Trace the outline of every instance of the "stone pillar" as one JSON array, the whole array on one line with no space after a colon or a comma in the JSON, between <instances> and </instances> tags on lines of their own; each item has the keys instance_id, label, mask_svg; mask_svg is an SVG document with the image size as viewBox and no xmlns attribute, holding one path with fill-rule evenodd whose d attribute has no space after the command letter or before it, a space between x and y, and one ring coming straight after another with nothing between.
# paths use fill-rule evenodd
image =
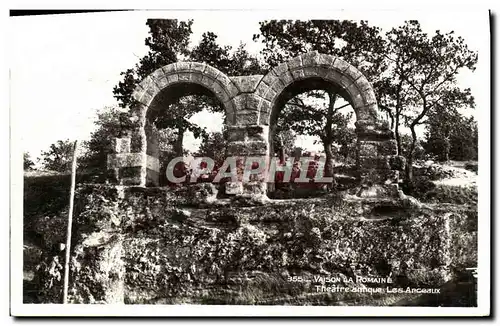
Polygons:
<instances>
[{"instance_id":1,"label":"stone pillar","mask_svg":"<svg viewBox=\"0 0 500 326\"><path fill-rule=\"evenodd\" d=\"M146 120L145 114L146 108L142 105L137 105L131 112L131 124L128 130L123 133L127 136L112 139L112 145L111 152L108 156L108 160L107 164L108 170L108 181L113 184L139 186L157 186L159 183L159 155L157 134L155 129Z\"/></svg>"},{"instance_id":2,"label":"stone pillar","mask_svg":"<svg viewBox=\"0 0 500 326\"><path fill-rule=\"evenodd\" d=\"M228 127L228 138L229 142L226 157L235 157L238 164L238 181L226 184L226 194L237 195L266 195L267 189L266 178L268 154L268 126L253 124L247 125L238 125ZM256 172L251 174L249 173L251 169ZM238 114L236 118L238 121Z\"/></svg>"},{"instance_id":3,"label":"stone pillar","mask_svg":"<svg viewBox=\"0 0 500 326\"><path fill-rule=\"evenodd\" d=\"M357 147L357 163L359 174L361 187L356 195L363 197L371 197L375 198L388 197L397 197L399 194L398 189L399 173L404 167L404 158L398 155L396 142L394 138L394 133L384 124L375 124L371 122L358 121L356 124L356 130L358 138Z\"/></svg>"}]
</instances>

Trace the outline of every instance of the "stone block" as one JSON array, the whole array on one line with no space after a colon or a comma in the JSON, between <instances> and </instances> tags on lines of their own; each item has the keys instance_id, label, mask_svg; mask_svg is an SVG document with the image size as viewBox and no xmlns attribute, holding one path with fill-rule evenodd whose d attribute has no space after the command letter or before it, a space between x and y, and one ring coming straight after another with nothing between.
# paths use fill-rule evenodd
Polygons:
<instances>
[{"instance_id":1,"label":"stone block","mask_svg":"<svg viewBox=\"0 0 500 326\"><path fill-rule=\"evenodd\" d=\"M301 69L291 70L291 74L294 80L297 80L304 79L304 71Z\"/></svg>"},{"instance_id":2,"label":"stone block","mask_svg":"<svg viewBox=\"0 0 500 326\"><path fill-rule=\"evenodd\" d=\"M212 90L217 98L223 103L224 103L231 99L230 98L229 95L226 90L225 87L218 82L217 82L212 85Z\"/></svg>"},{"instance_id":3,"label":"stone block","mask_svg":"<svg viewBox=\"0 0 500 326\"><path fill-rule=\"evenodd\" d=\"M288 61L287 64L289 68L289 70L294 70L302 67L302 57L300 56L298 56Z\"/></svg>"},{"instance_id":4,"label":"stone block","mask_svg":"<svg viewBox=\"0 0 500 326\"><path fill-rule=\"evenodd\" d=\"M359 167L365 169L391 170L390 160L390 156L361 156L360 154L359 159Z\"/></svg>"},{"instance_id":5,"label":"stone block","mask_svg":"<svg viewBox=\"0 0 500 326\"><path fill-rule=\"evenodd\" d=\"M177 75L178 73L179 82L189 82L191 79L192 73L190 72L178 72Z\"/></svg>"},{"instance_id":6,"label":"stone block","mask_svg":"<svg viewBox=\"0 0 500 326\"><path fill-rule=\"evenodd\" d=\"M378 129L372 130L366 130L358 128L356 128L356 132L359 140L376 141L380 141L394 139L394 133L390 130L382 130Z\"/></svg>"},{"instance_id":7,"label":"stone block","mask_svg":"<svg viewBox=\"0 0 500 326\"><path fill-rule=\"evenodd\" d=\"M255 126L250 126L246 127L247 133L248 133L248 137L253 138L261 138L264 140L262 137L265 133L263 128L268 129L264 126L260 125L253 125Z\"/></svg>"},{"instance_id":8,"label":"stone block","mask_svg":"<svg viewBox=\"0 0 500 326\"><path fill-rule=\"evenodd\" d=\"M359 155L364 156L370 156L377 155L388 156L397 154L397 145L395 140L370 141L364 140L360 140L358 146L359 144Z\"/></svg>"},{"instance_id":9,"label":"stone block","mask_svg":"<svg viewBox=\"0 0 500 326\"><path fill-rule=\"evenodd\" d=\"M223 74L220 71L208 65L207 65L204 71L204 74L210 77L215 80L221 74Z\"/></svg>"},{"instance_id":10,"label":"stone block","mask_svg":"<svg viewBox=\"0 0 500 326\"><path fill-rule=\"evenodd\" d=\"M256 95L260 96L260 97L264 98L269 88L265 83L261 82L260 82L256 89L255 94Z\"/></svg>"},{"instance_id":11,"label":"stone block","mask_svg":"<svg viewBox=\"0 0 500 326\"><path fill-rule=\"evenodd\" d=\"M356 81L364 75L357 69L354 66L350 65L344 72L346 75L351 76L349 77L355 81ZM362 88L365 89L367 88Z\"/></svg>"},{"instance_id":12,"label":"stone block","mask_svg":"<svg viewBox=\"0 0 500 326\"><path fill-rule=\"evenodd\" d=\"M316 51L312 51L301 55L302 59L302 64L304 67L311 66L317 66L319 63L320 57L318 52Z\"/></svg>"},{"instance_id":13,"label":"stone block","mask_svg":"<svg viewBox=\"0 0 500 326\"><path fill-rule=\"evenodd\" d=\"M214 80L213 77L209 76L204 74L201 81L200 80L200 84L208 88L208 89L212 89L213 86L215 82L215 78Z\"/></svg>"},{"instance_id":14,"label":"stone block","mask_svg":"<svg viewBox=\"0 0 500 326\"><path fill-rule=\"evenodd\" d=\"M259 115L257 111L244 111L240 112L237 112L236 115L235 123L238 125L253 125L258 124L258 121Z\"/></svg>"},{"instance_id":15,"label":"stone block","mask_svg":"<svg viewBox=\"0 0 500 326\"><path fill-rule=\"evenodd\" d=\"M139 102L140 102L143 95L145 91L140 85L137 85L132 93L132 98Z\"/></svg>"},{"instance_id":16,"label":"stone block","mask_svg":"<svg viewBox=\"0 0 500 326\"><path fill-rule=\"evenodd\" d=\"M226 87L229 97L232 98L236 96L240 93L240 91L236 86L234 83L230 82L230 83L226 85Z\"/></svg>"},{"instance_id":17,"label":"stone block","mask_svg":"<svg viewBox=\"0 0 500 326\"><path fill-rule=\"evenodd\" d=\"M156 70L149 76L158 84L158 80L159 80L165 77L165 73L162 68L160 68Z\"/></svg>"},{"instance_id":18,"label":"stone block","mask_svg":"<svg viewBox=\"0 0 500 326\"><path fill-rule=\"evenodd\" d=\"M260 110L261 114L263 113L269 113L271 110L271 102L267 100L263 99L260 102L259 107L259 112Z\"/></svg>"},{"instance_id":19,"label":"stone block","mask_svg":"<svg viewBox=\"0 0 500 326\"><path fill-rule=\"evenodd\" d=\"M202 74L206 68L207 66L206 64L202 63L195 62L191 62L190 65L190 70L197 72Z\"/></svg>"},{"instance_id":20,"label":"stone block","mask_svg":"<svg viewBox=\"0 0 500 326\"><path fill-rule=\"evenodd\" d=\"M230 126L229 128L228 126L228 139L230 142L235 141L245 141L245 140L247 136L247 128L245 127Z\"/></svg>"},{"instance_id":21,"label":"stone block","mask_svg":"<svg viewBox=\"0 0 500 326\"><path fill-rule=\"evenodd\" d=\"M164 72L166 74L174 74L177 69L177 63L174 63L166 65L161 68Z\"/></svg>"},{"instance_id":22,"label":"stone block","mask_svg":"<svg viewBox=\"0 0 500 326\"><path fill-rule=\"evenodd\" d=\"M287 71L282 74L281 74L279 78L281 82L285 87L292 83L295 80L290 72L291 71Z\"/></svg>"},{"instance_id":23,"label":"stone block","mask_svg":"<svg viewBox=\"0 0 500 326\"><path fill-rule=\"evenodd\" d=\"M176 63L176 71L178 72L185 71L189 71L190 69L191 63L189 62L183 62L181 61Z\"/></svg>"},{"instance_id":24,"label":"stone block","mask_svg":"<svg viewBox=\"0 0 500 326\"><path fill-rule=\"evenodd\" d=\"M258 96L254 94L245 94L246 98L245 109L248 110L257 111L259 110L260 102L262 99Z\"/></svg>"},{"instance_id":25,"label":"stone block","mask_svg":"<svg viewBox=\"0 0 500 326\"><path fill-rule=\"evenodd\" d=\"M359 155L364 156L374 156L378 155L377 146L371 142L361 142L358 147Z\"/></svg>"},{"instance_id":26,"label":"stone block","mask_svg":"<svg viewBox=\"0 0 500 326\"><path fill-rule=\"evenodd\" d=\"M160 163L159 158L148 155L146 157L146 165L147 169L154 171L160 171Z\"/></svg>"},{"instance_id":27,"label":"stone block","mask_svg":"<svg viewBox=\"0 0 500 326\"><path fill-rule=\"evenodd\" d=\"M238 95L239 91L239 90L229 78L225 75L221 73L217 78L218 81L225 90L230 98L232 98Z\"/></svg>"},{"instance_id":28,"label":"stone block","mask_svg":"<svg viewBox=\"0 0 500 326\"><path fill-rule=\"evenodd\" d=\"M237 96L231 100L236 110L237 111L241 111L245 110L246 106L246 94L242 94Z\"/></svg>"},{"instance_id":29,"label":"stone block","mask_svg":"<svg viewBox=\"0 0 500 326\"><path fill-rule=\"evenodd\" d=\"M160 175L158 170L155 170L147 169L146 176L146 186L156 187L159 186L159 177Z\"/></svg>"},{"instance_id":30,"label":"stone block","mask_svg":"<svg viewBox=\"0 0 500 326\"><path fill-rule=\"evenodd\" d=\"M277 81L270 86L276 94L280 94L283 90L285 87L279 79Z\"/></svg>"},{"instance_id":31,"label":"stone block","mask_svg":"<svg viewBox=\"0 0 500 326\"><path fill-rule=\"evenodd\" d=\"M345 61L339 58L336 58L332 65L333 67L342 72L348 69L351 65Z\"/></svg>"},{"instance_id":32,"label":"stone block","mask_svg":"<svg viewBox=\"0 0 500 326\"><path fill-rule=\"evenodd\" d=\"M191 80L192 82L197 84L201 84L203 85L202 81L204 76L202 73L192 73L191 76Z\"/></svg>"},{"instance_id":33,"label":"stone block","mask_svg":"<svg viewBox=\"0 0 500 326\"><path fill-rule=\"evenodd\" d=\"M226 194L231 195L238 195L243 193L243 186L242 182L228 182L226 183L225 184L225 190Z\"/></svg>"},{"instance_id":34,"label":"stone block","mask_svg":"<svg viewBox=\"0 0 500 326\"><path fill-rule=\"evenodd\" d=\"M307 77L317 77L319 74L318 69L319 68L314 66L312 67L305 67L303 68L304 76Z\"/></svg>"},{"instance_id":35,"label":"stone block","mask_svg":"<svg viewBox=\"0 0 500 326\"><path fill-rule=\"evenodd\" d=\"M265 95L264 94L264 99L269 100L267 101L273 102L276 96L277 96L277 92L273 89L272 88L268 88L268 89Z\"/></svg>"},{"instance_id":36,"label":"stone block","mask_svg":"<svg viewBox=\"0 0 500 326\"><path fill-rule=\"evenodd\" d=\"M356 112L361 112L360 108L363 108L366 104L362 95L357 89L352 87L352 85L348 87L348 92L350 96L351 102L351 104L353 108ZM365 119L369 117L363 116L362 119Z\"/></svg>"},{"instance_id":37,"label":"stone block","mask_svg":"<svg viewBox=\"0 0 500 326\"><path fill-rule=\"evenodd\" d=\"M159 90L159 89L154 79L150 76L148 76L140 82L140 84L141 88L153 94L157 93Z\"/></svg>"},{"instance_id":38,"label":"stone block","mask_svg":"<svg viewBox=\"0 0 500 326\"><path fill-rule=\"evenodd\" d=\"M253 181L249 181L251 182L247 182L243 183L243 192L246 194L265 194L267 190L267 185L265 182Z\"/></svg>"},{"instance_id":39,"label":"stone block","mask_svg":"<svg viewBox=\"0 0 500 326\"><path fill-rule=\"evenodd\" d=\"M107 165L108 169L118 168L125 167L139 167L147 165L147 155L144 153L123 153L119 154L108 154Z\"/></svg>"},{"instance_id":40,"label":"stone block","mask_svg":"<svg viewBox=\"0 0 500 326\"><path fill-rule=\"evenodd\" d=\"M272 71L276 76L280 77L284 74L288 72L288 67L287 63L282 63L275 67Z\"/></svg>"},{"instance_id":41,"label":"stone block","mask_svg":"<svg viewBox=\"0 0 500 326\"><path fill-rule=\"evenodd\" d=\"M373 90L372 89L368 89L361 92L362 95L364 99L366 105L368 106L373 104L377 104L377 101ZM357 84L352 84L355 85Z\"/></svg>"},{"instance_id":42,"label":"stone block","mask_svg":"<svg viewBox=\"0 0 500 326\"><path fill-rule=\"evenodd\" d=\"M371 84L368 80L364 75L361 75L356 81L357 88L363 91L369 89L371 89L372 85Z\"/></svg>"},{"instance_id":43,"label":"stone block","mask_svg":"<svg viewBox=\"0 0 500 326\"><path fill-rule=\"evenodd\" d=\"M131 150L131 138L129 137L124 137L122 138L116 138L112 139L112 152L115 153L129 153Z\"/></svg>"},{"instance_id":44,"label":"stone block","mask_svg":"<svg viewBox=\"0 0 500 326\"><path fill-rule=\"evenodd\" d=\"M173 73L171 74L170 74L166 76L169 84L173 84L178 82L179 81L179 77L177 73Z\"/></svg>"},{"instance_id":45,"label":"stone block","mask_svg":"<svg viewBox=\"0 0 500 326\"><path fill-rule=\"evenodd\" d=\"M267 151L268 145L266 141L248 141L244 142L231 142L228 146L228 156L238 156L259 155L266 155Z\"/></svg>"},{"instance_id":46,"label":"stone block","mask_svg":"<svg viewBox=\"0 0 500 326\"><path fill-rule=\"evenodd\" d=\"M330 70L326 76L325 78L337 84L341 87L347 90L349 86L351 86L354 81L347 75L335 70Z\"/></svg>"},{"instance_id":47,"label":"stone block","mask_svg":"<svg viewBox=\"0 0 500 326\"><path fill-rule=\"evenodd\" d=\"M259 119L259 124L262 125L268 126L270 122L270 117L271 113L261 112Z\"/></svg>"},{"instance_id":48,"label":"stone block","mask_svg":"<svg viewBox=\"0 0 500 326\"><path fill-rule=\"evenodd\" d=\"M323 54L320 53L318 58L317 60L319 65L330 67L333 63L335 59L335 57L331 55Z\"/></svg>"},{"instance_id":49,"label":"stone block","mask_svg":"<svg viewBox=\"0 0 500 326\"><path fill-rule=\"evenodd\" d=\"M379 120L378 107L376 103L372 103L374 104L365 105L358 107L356 107L356 113L357 117L359 120L368 121L374 125L378 124Z\"/></svg>"},{"instance_id":50,"label":"stone block","mask_svg":"<svg viewBox=\"0 0 500 326\"><path fill-rule=\"evenodd\" d=\"M232 81L238 88L241 93L252 93L256 90L257 86L264 76L262 75L252 75L250 76L241 76L229 77Z\"/></svg>"},{"instance_id":51,"label":"stone block","mask_svg":"<svg viewBox=\"0 0 500 326\"><path fill-rule=\"evenodd\" d=\"M275 75L274 71L271 71L263 77L262 82L269 86L277 82L279 82L279 79L277 75Z\"/></svg>"}]
</instances>

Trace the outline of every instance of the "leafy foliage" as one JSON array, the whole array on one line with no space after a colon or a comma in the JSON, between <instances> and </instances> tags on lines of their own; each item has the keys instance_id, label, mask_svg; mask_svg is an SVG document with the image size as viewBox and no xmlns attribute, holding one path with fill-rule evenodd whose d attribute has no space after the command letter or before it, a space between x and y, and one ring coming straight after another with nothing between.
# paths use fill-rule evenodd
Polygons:
<instances>
[{"instance_id":1,"label":"leafy foliage","mask_svg":"<svg viewBox=\"0 0 500 326\"><path fill-rule=\"evenodd\" d=\"M228 142L226 140L222 132L213 132L204 137L202 142L195 156L198 157L209 157L213 159L217 167L220 167L223 163L227 155L225 155Z\"/></svg>"},{"instance_id":2,"label":"leafy foliage","mask_svg":"<svg viewBox=\"0 0 500 326\"><path fill-rule=\"evenodd\" d=\"M457 76L462 69L468 69L474 72L478 54L470 50L461 37L455 37L453 32L443 34L438 29L432 37L424 33L418 21L407 21L404 25L393 29L386 34L387 38L385 56L388 61L388 72L392 79L389 85L390 97L395 100L396 106L393 112L400 118L404 120L404 124L410 128L412 139L407 156L407 179L411 180L413 176L413 163L417 139L416 126L428 123L427 119L432 111L453 109L459 107L474 107L474 100L469 89L463 89L457 86Z\"/></svg>"},{"instance_id":3,"label":"leafy foliage","mask_svg":"<svg viewBox=\"0 0 500 326\"><path fill-rule=\"evenodd\" d=\"M318 20L303 21L281 20L279 21L264 21L260 23L260 35L255 35L253 40L261 40L265 46L261 53L269 67L273 67L283 61L309 51L315 51L339 57L355 65L368 77L374 79L384 70L383 43L379 28L370 26L365 21L357 22L352 21ZM349 145L353 141L354 133L347 126L351 116L342 114L339 109L349 106L348 102L336 107L337 102L341 96L333 90L317 90L298 95L291 99L280 112L278 125L284 125L283 129L290 128L296 133L310 135L319 137L323 144L327 160L327 175L332 175L333 163L333 155L332 146L334 142L340 143L343 156L347 156ZM321 104L326 101L328 105Z\"/></svg>"},{"instance_id":4,"label":"leafy foliage","mask_svg":"<svg viewBox=\"0 0 500 326\"><path fill-rule=\"evenodd\" d=\"M217 35L212 32L203 33L200 43L191 48L189 39L192 33L192 20L186 22L174 20L156 19L149 19L147 23L150 35L146 40L146 44L150 49L147 55L140 60L136 66L123 72L123 80L116 85L114 89L115 97L123 108L132 105L131 95L137 84L155 70L165 65L180 61L194 61L208 64L229 75L240 75L253 74L261 72L260 65L257 58L251 56L245 49L245 45L241 44L234 52L230 46L220 46L217 42ZM183 153L182 145L184 132L191 131L196 138L207 136L206 131L189 120L193 115L205 109L214 112L224 112L220 102L213 96L208 96L204 94L179 94L177 99L169 99L169 103L161 104L162 108L152 120L158 129L169 129L174 130L177 137L173 151L180 157Z\"/></svg>"},{"instance_id":5,"label":"leafy foliage","mask_svg":"<svg viewBox=\"0 0 500 326\"><path fill-rule=\"evenodd\" d=\"M35 163L33 162L29 153L28 152L24 152L23 155L23 167L24 171L29 171L34 169L34 167Z\"/></svg>"},{"instance_id":6,"label":"leafy foliage","mask_svg":"<svg viewBox=\"0 0 500 326\"><path fill-rule=\"evenodd\" d=\"M49 150L42 152L41 157L41 161L43 169L52 171L61 172L66 172L71 170L72 159L74 148L73 142L69 140L59 140L55 143L50 145Z\"/></svg>"},{"instance_id":7,"label":"leafy foliage","mask_svg":"<svg viewBox=\"0 0 500 326\"><path fill-rule=\"evenodd\" d=\"M443 110L434 110L429 114L428 123L428 128L425 137L424 147L426 152L434 156L440 161L457 160L461 161L470 160L477 160L478 156L478 133L477 124L472 117L466 118L455 109Z\"/></svg>"}]
</instances>

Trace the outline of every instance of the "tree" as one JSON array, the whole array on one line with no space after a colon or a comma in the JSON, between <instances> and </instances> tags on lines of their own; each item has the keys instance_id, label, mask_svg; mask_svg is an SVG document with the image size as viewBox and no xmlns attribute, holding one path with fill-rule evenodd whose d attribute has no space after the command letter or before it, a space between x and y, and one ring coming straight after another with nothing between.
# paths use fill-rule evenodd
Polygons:
<instances>
[{"instance_id":1,"label":"tree","mask_svg":"<svg viewBox=\"0 0 500 326\"><path fill-rule=\"evenodd\" d=\"M73 142L66 140L58 140L55 144L51 144L48 151L42 152L41 157L42 166L44 170L47 170L59 172L66 172L71 170L72 159L73 155Z\"/></svg>"},{"instance_id":2,"label":"tree","mask_svg":"<svg viewBox=\"0 0 500 326\"><path fill-rule=\"evenodd\" d=\"M394 96L401 107L401 114L404 118L404 122L410 128L412 139L409 151L406 156L407 160L406 175L407 180L411 181L413 177L413 163L417 140L416 127L427 123L428 114L433 111L461 107L474 107L474 100L469 89L463 89L457 86L457 76L462 69L468 69L474 72L477 61L477 53L469 50L462 37L455 37L453 32L442 34L439 30L431 37L422 31L420 24L416 21L407 21L404 25L393 29L387 33L387 50L384 54L389 63L389 71L398 85Z\"/></svg>"},{"instance_id":3,"label":"tree","mask_svg":"<svg viewBox=\"0 0 500 326\"><path fill-rule=\"evenodd\" d=\"M296 137L295 133L292 129L288 128L283 124L283 125L277 127L275 132L273 136L273 148L275 153L277 153L280 159L280 163L285 161L285 155L292 155L293 153Z\"/></svg>"},{"instance_id":4,"label":"tree","mask_svg":"<svg viewBox=\"0 0 500 326\"><path fill-rule=\"evenodd\" d=\"M412 140L406 156L407 160L406 179L412 180L412 166L417 143L416 127L427 124L427 115L434 109L443 108L474 107L474 101L469 89L462 89L456 85L456 77L462 69L474 70L478 54L468 49L462 37L455 37L453 32L443 34L438 30L432 37L423 32L418 22L410 20L400 27L394 28L382 36L379 28L369 26L366 22L338 21L273 21L261 23L261 36L255 35L255 39L263 38L265 45L263 53L269 66L274 66L281 61L304 52L315 50L340 57L359 68L372 83L381 108L388 116L394 129L399 153L403 152L399 129L401 125L405 125L410 129ZM334 94L330 94L329 99L335 99Z\"/></svg>"},{"instance_id":5,"label":"tree","mask_svg":"<svg viewBox=\"0 0 500 326\"><path fill-rule=\"evenodd\" d=\"M94 123L96 125L96 129L91 133L90 140L83 142L82 147L84 151L83 157L79 161L79 166L88 170L92 170L95 172L105 172L107 168L107 157L111 152L112 143L111 142L113 137L120 137L121 135L123 124L127 123L122 115L123 111L116 107L105 107L97 112L97 118Z\"/></svg>"},{"instance_id":6,"label":"tree","mask_svg":"<svg viewBox=\"0 0 500 326\"><path fill-rule=\"evenodd\" d=\"M182 22L176 20L150 19L146 23L149 27L149 36L146 40L146 44L150 49L147 55L141 59L135 67L122 73L123 79L114 89L115 98L119 101L122 107L128 107L132 102L131 96L136 85L155 70L165 65L184 60L206 63L229 75L245 74L251 72L255 73L260 71L260 66L256 58L249 55L242 43L234 53L230 46L220 46L217 42L217 35L211 32L204 33L199 44L189 49L189 38L192 32L192 21ZM205 109L215 112L223 112L222 106L215 97L203 95L189 95L191 96L180 97L163 105L163 109L154 120L154 124L160 129L166 128L174 130L177 138L174 148L177 156L181 156L183 152L182 146L184 132L191 131L196 138L206 136L204 129L190 122L189 119L196 113Z\"/></svg>"},{"instance_id":7,"label":"tree","mask_svg":"<svg viewBox=\"0 0 500 326\"><path fill-rule=\"evenodd\" d=\"M477 123L472 118L466 118L455 109L450 109L440 108L429 113L428 120L428 125L423 145L426 153L435 157L440 161L447 161L451 159L456 160L466 160L477 159Z\"/></svg>"},{"instance_id":8,"label":"tree","mask_svg":"<svg viewBox=\"0 0 500 326\"><path fill-rule=\"evenodd\" d=\"M24 165L23 163L24 169L24 171L30 171L34 169L34 166L35 164L31 159L29 152L25 152L23 153L23 157Z\"/></svg>"},{"instance_id":9,"label":"tree","mask_svg":"<svg viewBox=\"0 0 500 326\"><path fill-rule=\"evenodd\" d=\"M348 127L348 124L352 117L352 113L344 114L339 110L343 107L335 107L337 95L327 92L320 92L314 96L326 95L330 98L322 107L316 102L314 106L309 104L299 97L295 97L291 102L285 106L281 113L281 120L277 121L285 128L289 128L298 134L305 134L318 137L322 143L326 158L325 167L325 176L333 176L333 162L335 155L332 146L337 142L342 142L346 147L352 134Z\"/></svg>"},{"instance_id":10,"label":"tree","mask_svg":"<svg viewBox=\"0 0 500 326\"><path fill-rule=\"evenodd\" d=\"M457 125L456 132L453 133L450 140L450 158L454 160L478 160L478 126L476 122L473 117L466 118L462 117L461 122Z\"/></svg>"},{"instance_id":11,"label":"tree","mask_svg":"<svg viewBox=\"0 0 500 326\"><path fill-rule=\"evenodd\" d=\"M370 26L365 21L357 22L345 20L341 21L330 20L290 21L280 20L282 21L265 21L260 23L260 29L261 35L254 35L254 40L262 40L265 46L262 52L267 64L271 68L288 59L309 51L315 51L339 57L356 66L370 79L378 79L385 67L385 61L382 53L384 43L379 28ZM340 101L341 95L332 90L322 90L309 92L295 97L285 104L280 116L284 125L289 125L295 132L318 136L322 141L326 156L325 176L333 176L333 153L332 146L336 138L343 134L347 138L347 124L350 118L342 114L339 110L349 105ZM323 101L303 101L307 98L323 99ZM327 102L326 106L322 103L325 99Z\"/></svg>"},{"instance_id":12,"label":"tree","mask_svg":"<svg viewBox=\"0 0 500 326\"><path fill-rule=\"evenodd\" d=\"M209 157L213 159L215 163L215 166L220 167L223 163L226 157L225 156L226 149L228 144L222 132L213 132L204 137L202 142L195 156L198 157Z\"/></svg>"}]
</instances>

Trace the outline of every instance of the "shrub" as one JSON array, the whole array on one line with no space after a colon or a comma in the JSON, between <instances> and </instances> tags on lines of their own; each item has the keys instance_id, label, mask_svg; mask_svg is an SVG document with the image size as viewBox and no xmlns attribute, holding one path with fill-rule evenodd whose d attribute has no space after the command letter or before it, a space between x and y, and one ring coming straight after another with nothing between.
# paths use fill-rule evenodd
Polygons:
<instances>
[{"instance_id":1,"label":"shrub","mask_svg":"<svg viewBox=\"0 0 500 326\"><path fill-rule=\"evenodd\" d=\"M431 180L428 176L416 176L411 182L407 182L402 185L402 188L405 193L414 197L418 199L422 199L422 195L434 189L436 186Z\"/></svg>"},{"instance_id":2,"label":"shrub","mask_svg":"<svg viewBox=\"0 0 500 326\"><path fill-rule=\"evenodd\" d=\"M478 171L478 163L476 162L469 162L467 163L466 163L464 167L465 169L476 173L477 175Z\"/></svg>"},{"instance_id":3,"label":"shrub","mask_svg":"<svg viewBox=\"0 0 500 326\"><path fill-rule=\"evenodd\" d=\"M423 201L431 203L446 203L462 205L477 205L477 188L473 187L465 187L455 186L439 185L421 196Z\"/></svg>"}]
</instances>

